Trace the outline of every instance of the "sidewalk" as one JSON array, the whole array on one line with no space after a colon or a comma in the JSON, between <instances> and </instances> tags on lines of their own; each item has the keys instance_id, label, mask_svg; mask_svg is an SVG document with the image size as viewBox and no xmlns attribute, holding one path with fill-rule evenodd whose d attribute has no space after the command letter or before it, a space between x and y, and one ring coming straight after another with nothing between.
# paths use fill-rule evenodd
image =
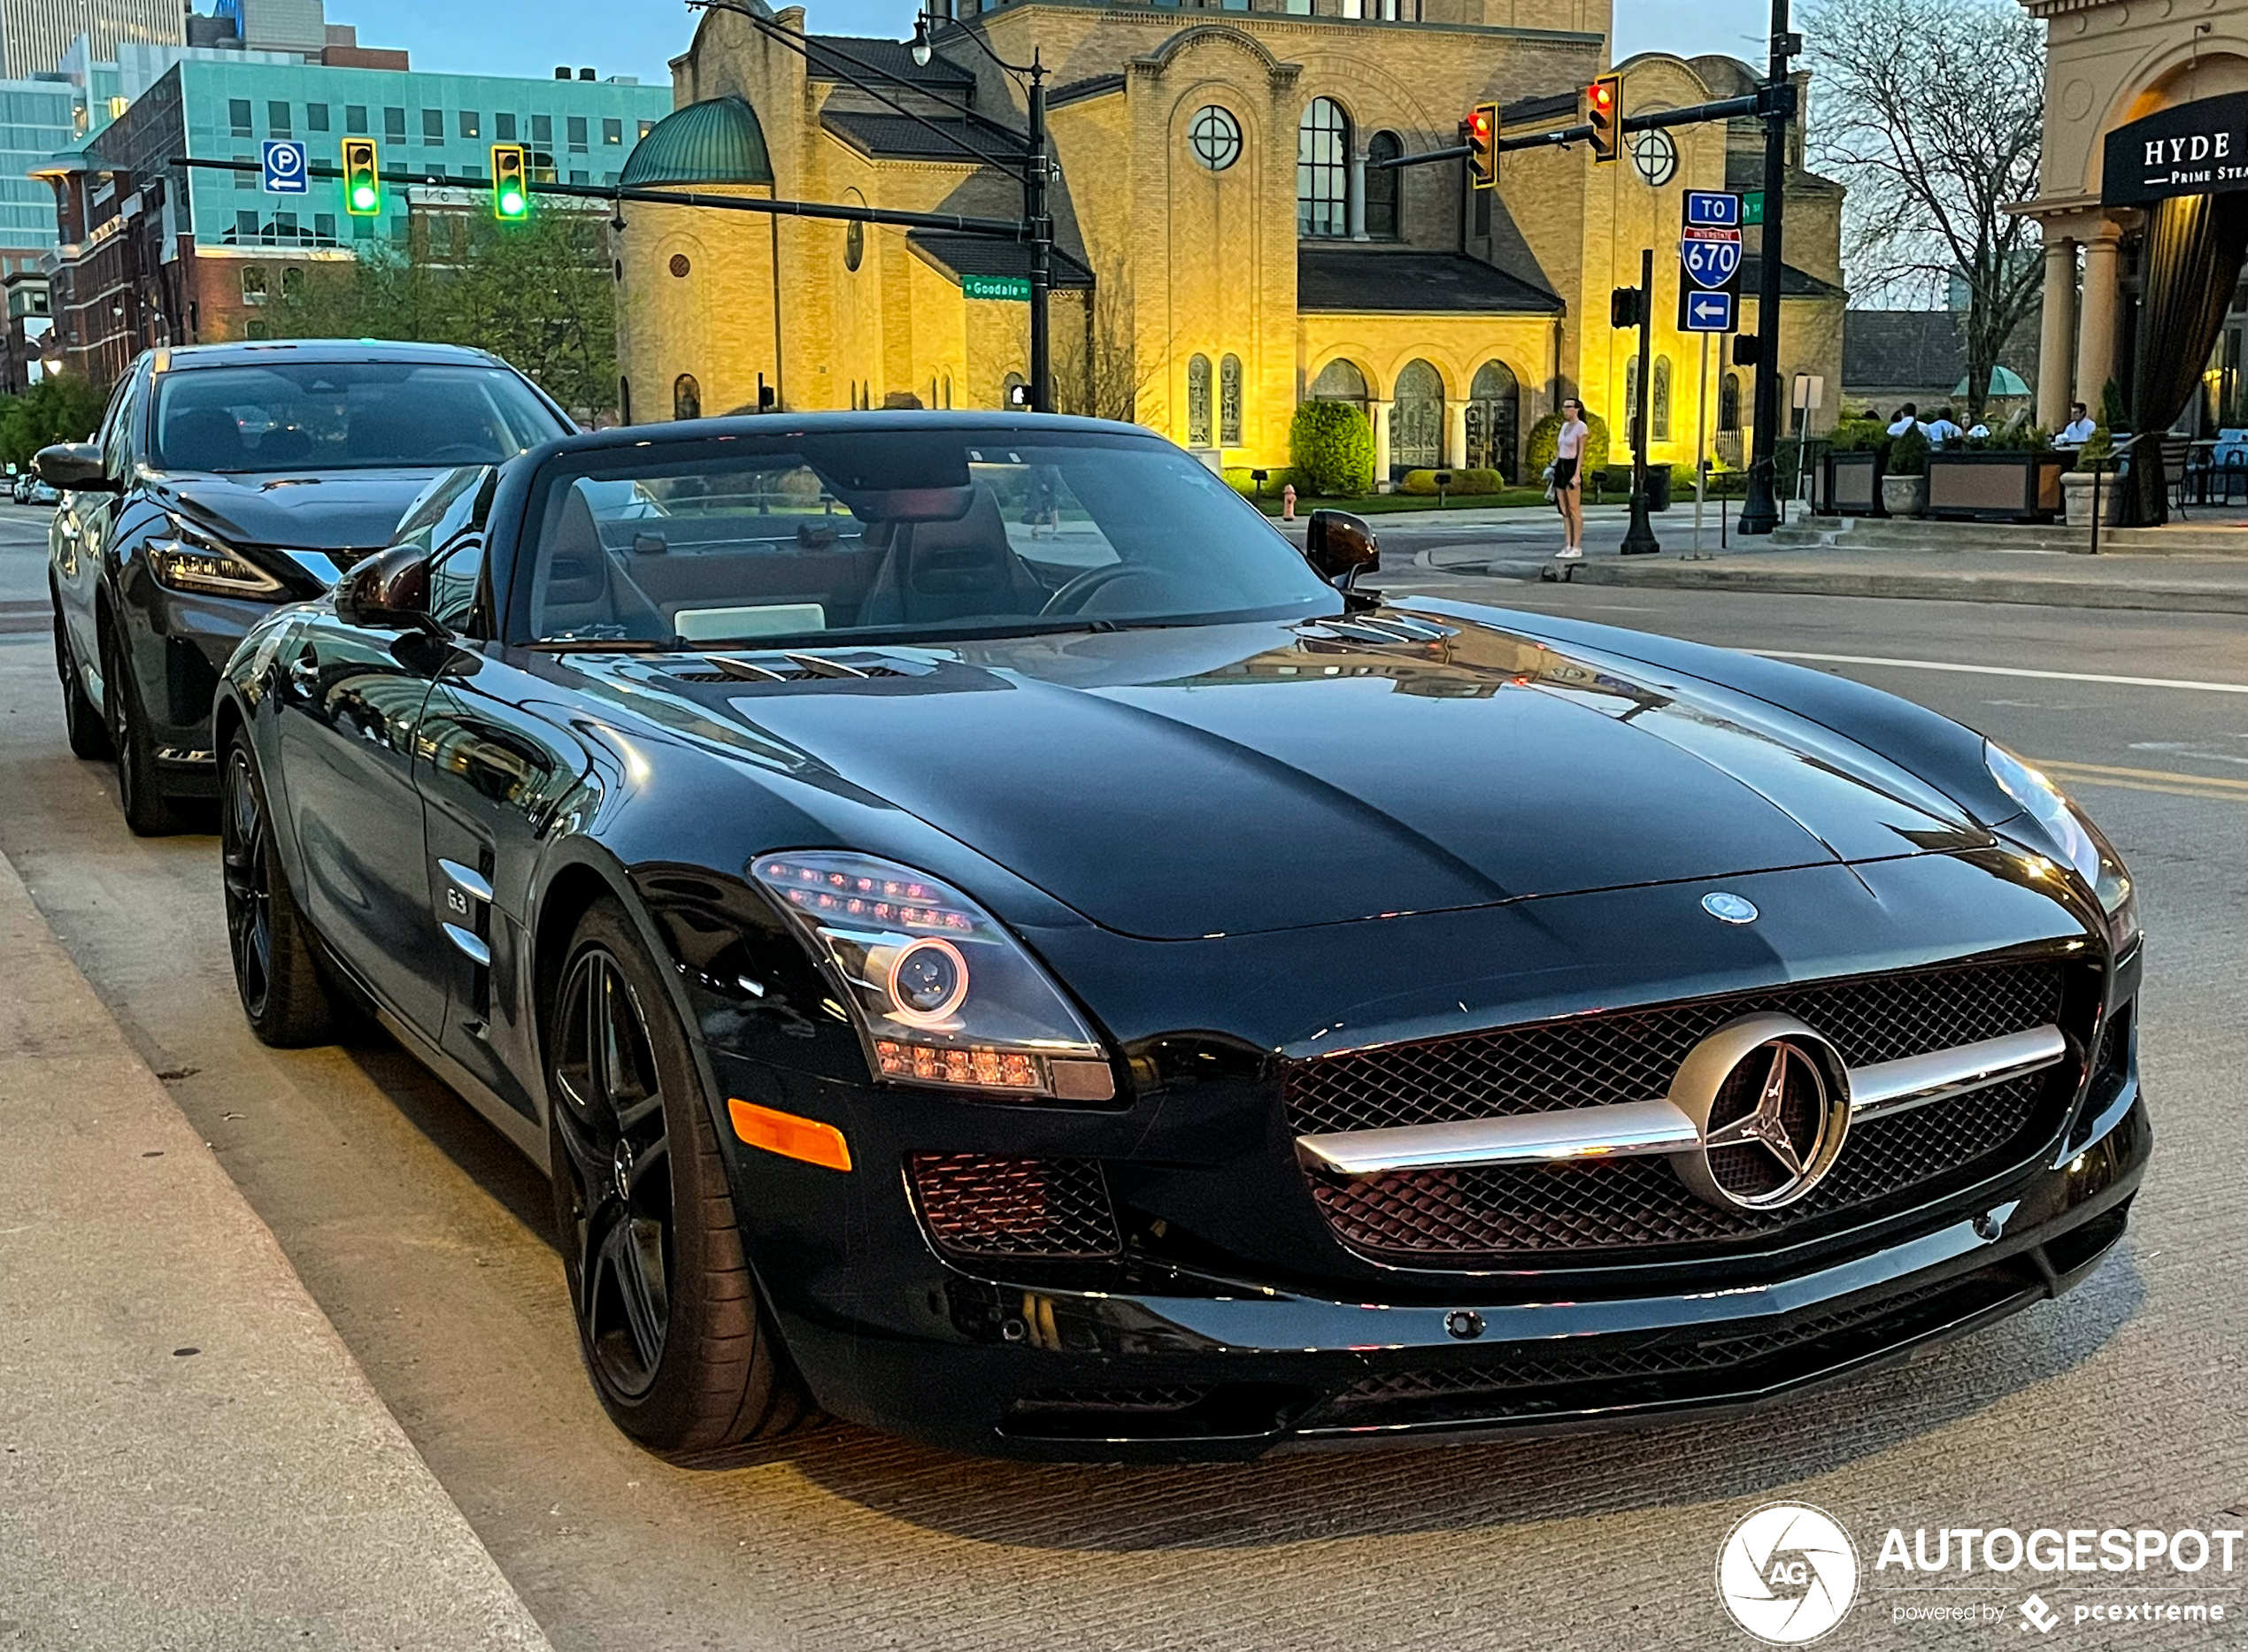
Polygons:
<instances>
[{"instance_id":1,"label":"sidewalk","mask_svg":"<svg viewBox=\"0 0 2248 1652\"><path fill-rule=\"evenodd\" d=\"M255 1652L276 1648L412 1648L417 1652L549 1647L537 1624L376 1395L274 1241L128 1043L36 911L11 864L0 864L0 1158L8 1170L0 1185L0 1648L42 1652Z\"/></svg>"}]
</instances>

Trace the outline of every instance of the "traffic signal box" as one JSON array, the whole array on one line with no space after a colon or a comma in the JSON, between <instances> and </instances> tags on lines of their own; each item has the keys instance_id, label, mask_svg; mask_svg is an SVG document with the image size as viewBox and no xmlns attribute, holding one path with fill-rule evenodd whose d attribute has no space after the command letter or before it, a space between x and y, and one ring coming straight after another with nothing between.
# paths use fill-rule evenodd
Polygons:
<instances>
[{"instance_id":1,"label":"traffic signal box","mask_svg":"<svg viewBox=\"0 0 2248 1652\"><path fill-rule=\"evenodd\" d=\"M383 204L376 143L368 138L346 138L342 146L343 202L346 213L353 217L379 217Z\"/></svg>"},{"instance_id":2,"label":"traffic signal box","mask_svg":"<svg viewBox=\"0 0 2248 1652\"><path fill-rule=\"evenodd\" d=\"M531 216L531 201L526 181L526 150L520 145L499 144L491 147L492 177L492 209L495 219L506 223L525 221Z\"/></svg>"},{"instance_id":3,"label":"traffic signal box","mask_svg":"<svg viewBox=\"0 0 2248 1652\"><path fill-rule=\"evenodd\" d=\"M1584 100L1585 123L1591 128L1589 142L1595 163L1613 162L1618 158L1620 144L1621 102L1621 75L1610 74L1597 78L1586 90Z\"/></svg>"},{"instance_id":4,"label":"traffic signal box","mask_svg":"<svg viewBox=\"0 0 2248 1652\"><path fill-rule=\"evenodd\" d=\"M1497 187L1498 169L1497 157L1498 111L1495 103L1476 105L1460 126L1461 138L1469 146L1468 166L1471 187L1476 189L1491 189Z\"/></svg>"}]
</instances>

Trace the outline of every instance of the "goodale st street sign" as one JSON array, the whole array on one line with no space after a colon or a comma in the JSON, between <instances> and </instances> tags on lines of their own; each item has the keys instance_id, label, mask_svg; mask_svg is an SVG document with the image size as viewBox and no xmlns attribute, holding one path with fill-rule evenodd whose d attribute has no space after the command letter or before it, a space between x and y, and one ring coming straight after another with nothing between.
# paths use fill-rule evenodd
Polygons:
<instances>
[{"instance_id":1,"label":"goodale st street sign","mask_svg":"<svg viewBox=\"0 0 2248 1652\"><path fill-rule=\"evenodd\" d=\"M970 299L1023 302L1028 302L1031 294L1028 277L962 274L961 282L964 297Z\"/></svg>"}]
</instances>

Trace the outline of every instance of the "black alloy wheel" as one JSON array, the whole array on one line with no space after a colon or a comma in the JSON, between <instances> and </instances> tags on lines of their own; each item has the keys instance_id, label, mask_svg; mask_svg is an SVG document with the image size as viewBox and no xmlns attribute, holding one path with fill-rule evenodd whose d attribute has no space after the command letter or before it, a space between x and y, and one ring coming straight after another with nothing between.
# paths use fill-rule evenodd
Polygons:
<instances>
[{"instance_id":1,"label":"black alloy wheel","mask_svg":"<svg viewBox=\"0 0 2248 1652\"><path fill-rule=\"evenodd\" d=\"M73 651L58 601L54 616L54 637L58 676L60 680L66 737L73 754L82 759L101 761L115 756L109 730L85 690Z\"/></svg>"},{"instance_id":2,"label":"black alloy wheel","mask_svg":"<svg viewBox=\"0 0 2248 1652\"><path fill-rule=\"evenodd\" d=\"M236 733L222 762L220 825L222 885L231 958L243 1008L256 1036L271 1046L291 1048L329 1042L350 1010L322 974L312 934L295 899L273 840L265 796L245 734Z\"/></svg>"},{"instance_id":3,"label":"black alloy wheel","mask_svg":"<svg viewBox=\"0 0 2248 1652\"><path fill-rule=\"evenodd\" d=\"M138 836L167 836L181 829L177 812L161 784L152 737L125 655L113 626L104 626L102 634L104 698L110 738L117 757L120 807L129 828Z\"/></svg>"},{"instance_id":4,"label":"black alloy wheel","mask_svg":"<svg viewBox=\"0 0 2248 1652\"><path fill-rule=\"evenodd\" d=\"M744 1256L725 1170L696 1065L655 972L620 906L604 899L579 923L548 1023L550 1132L558 1225L583 1354L599 1397L618 1425L654 1450L694 1452L784 1430L804 1413L801 1390L766 1321Z\"/></svg>"}]
</instances>

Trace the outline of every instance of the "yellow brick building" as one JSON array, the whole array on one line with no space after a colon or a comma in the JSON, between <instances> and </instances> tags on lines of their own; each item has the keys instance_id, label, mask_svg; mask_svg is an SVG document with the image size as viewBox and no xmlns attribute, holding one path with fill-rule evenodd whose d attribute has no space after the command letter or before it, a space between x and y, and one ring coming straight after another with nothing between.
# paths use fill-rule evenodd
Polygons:
<instances>
[{"instance_id":1,"label":"yellow brick building","mask_svg":"<svg viewBox=\"0 0 2248 1652\"><path fill-rule=\"evenodd\" d=\"M1451 145L1470 107L1496 101L1510 133L1574 124L1579 89L1609 63L1606 0L1234 0L1201 9L1066 0L1010 0L939 27L927 66L897 42L807 35L801 7L771 14L805 50L791 50L738 16L709 12L674 69L676 113L643 143L626 181L1001 218L1018 216L1026 93L961 34L974 28L1000 58L1046 67L1059 242L1052 326L1057 398L1065 409L1136 419L1231 465L1284 465L1294 406L1313 396L1357 401L1374 422L1379 478L1420 467L1481 465L1520 474L1523 436L1567 395L1578 394L1622 436L1636 335L1608 328L1609 289L1636 281L1640 248L1657 250L1650 428L1656 461L1690 463L1699 433L1730 463L1743 451L1751 378L1713 349L1705 390L1700 340L1674 331L1682 191L1758 186L1762 134L1751 121L1678 129L1676 175L1651 188L1629 162L1595 166L1586 147L1506 154L1497 192L1472 192L1458 161L1386 172L1368 161ZM948 234L627 203L616 238L622 404L638 420L754 409L763 387L783 409L1000 405L1028 370L1028 307L963 296L964 276L1027 273L1026 248ZM1838 188L1797 167L1790 173L1782 371L1820 373L1838 392L1842 307ZM1643 55L1621 65L1626 111L1681 106L1747 90L1752 73L1730 58ZM910 80L900 113L847 81Z\"/></svg>"}]
</instances>

